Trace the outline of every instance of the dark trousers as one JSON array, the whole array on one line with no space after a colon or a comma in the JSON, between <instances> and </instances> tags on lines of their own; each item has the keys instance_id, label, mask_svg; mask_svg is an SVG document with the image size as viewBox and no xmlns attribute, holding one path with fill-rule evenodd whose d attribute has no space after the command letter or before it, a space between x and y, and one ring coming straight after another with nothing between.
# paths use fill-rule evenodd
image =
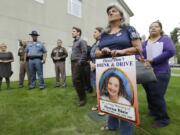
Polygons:
<instances>
[{"instance_id":1,"label":"dark trousers","mask_svg":"<svg viewBox=\"0 0 180 135\"><path fill-rule=\"evenodd\" d=\"M91 80L91 73L90 66L89 62L88 62L84 64L84 69L85 73L84 76L85 90L89 91L90 93L92 91Z\"/></svg>"},{"instance_id":2,"label":"dark trousers","mask_svg":"<svg viewBox=\"0 0 180 135\"><path fill-rule=\"evenodd\" d=\"M10 78L9 77L5 77L8 90L10 87ZM3 77L0 77L0 88L1 90L2 81Z\"/></svg>"},{"instance_id":3,"label":"dark trousers","mask_svg":"<svg viewBox=\"0 0 180 135\"><path fill-rule=\"evenodd\" d=\"M19 85L24 85L24 80L26 72L27 73L28 85L30 85L30 78L28 68L28 62L26 62L20 61L20 66L19 79Z\"/></svg>"},{"instance_id":4,"label":"dark trousers","mask_svg":"<svg viewBox=\"0 0 180 135\"><path fill-rule=\"evenodd\" d=\"M79 63L77 62L73 62L75 61L71 62L72 76L73 85L75 88L78 95L80 101L82 101L86 99L86 94L84 88L84 69L83 65L79 65Z\"/></svg>"},{"instance_id":5,"label":"dark trousers","mask_svg":"<svg viewBox=\"0 0 180 135\"><path fill-rule=\"evenodd\" d=\"M65 65L65 61L58 61L60 62L55 62L55 66L56 80L56 84L66 85L66 78Z\"/></svg>"},{"instance_id":6,"label":"dark trousers","mask_svg":"<svg viewBox=\"0 0 180 135\"><path fill-rule=\"evenodd\" d=\"M170 119L167 113L167 111L165 99L164 97L167 89L170 78L170 74L160 74L156 75L158 81L154 83L151 83L143 84L144 90L145 88L147 98L148 106L148 107L150 114L154 116L156 121L160 123L165 125L169 124L169 119Z\"/></svg>"}]
</instances>

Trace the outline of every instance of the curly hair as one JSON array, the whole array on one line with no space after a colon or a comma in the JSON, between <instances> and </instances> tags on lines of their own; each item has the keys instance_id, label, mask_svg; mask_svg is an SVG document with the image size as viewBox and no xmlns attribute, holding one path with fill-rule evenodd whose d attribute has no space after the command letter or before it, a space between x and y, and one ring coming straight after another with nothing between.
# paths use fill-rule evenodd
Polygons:
<instances>
[{"instance_id":1,"label":"curly hair","mask_svg":"<svg viewBox=\"0 0 180 135\"><path fill-rule=\"evenodd\" d=\"M113 73L110 73L108 77L104 80L103 84L104 84L102 88L102 95L109 96L108 89L107 91L108 83L111 77L114 77L118 79L119 83L119 87L118 96L121 96L126 97L125 88L125 87L121 78L116 74L112 72Z\"/></svg>"}]
</instances>

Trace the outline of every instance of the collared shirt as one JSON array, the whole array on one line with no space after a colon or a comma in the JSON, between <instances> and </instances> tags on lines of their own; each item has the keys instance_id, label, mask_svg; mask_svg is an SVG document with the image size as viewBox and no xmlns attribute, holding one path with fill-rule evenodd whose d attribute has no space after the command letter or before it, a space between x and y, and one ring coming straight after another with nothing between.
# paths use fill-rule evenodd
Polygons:
<instances>
[{"instance_id":1,"label":"collared shirt","mask_svg":"<svg viewBox=\"0 0 180 135\"><path fill-rule=\"evenodd\" d=\"M79 60L80 61L86 61L87 55L87 42L86 41L79 38L78 38L74 40L72 48L71 61Z\"/></svg>"},{"instance_id":2,"label":"collared shirt","mask_svg":"<svg viewBox=\"0 0 180 135\"><path fill-rule=\"evenodd\" d=\"M40 59L43 55L43 54L47 52L46 47L45 49L44 43L37 41L39 42L35 42L31 41L27 43L27 46L25 50L25 53L27 53L27 57L30 58L39 57Z\"/></svg>"}]
</instances>

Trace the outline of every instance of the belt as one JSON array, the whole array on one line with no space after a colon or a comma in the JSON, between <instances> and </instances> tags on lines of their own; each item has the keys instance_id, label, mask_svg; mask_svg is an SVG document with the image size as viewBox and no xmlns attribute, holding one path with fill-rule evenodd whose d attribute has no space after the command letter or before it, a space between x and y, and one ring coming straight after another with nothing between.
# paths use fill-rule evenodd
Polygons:
<instances>
[{"instance_id":1,"label":"belt","mask_svg":"<svg viewBox=\"0 0 180 135\"><path fill-rule=\"evenodd\" d=\"M80 60L71 60L71 62L78 62Z\"/></svg>"},{"instance_id":2,"label":"belt","mask_svg":"<svg viewBox=\"0 0 180 135\"><path fill-rule=\"evenodd\" d=\"M64 62L66 60L64 59L60 60L54 60L54 62Z\"/></svg>"},{"instance_id":3,"label":"belt","mask_svg":"<svg viewBox=\"0 0 180 135\"><path fill-rule=\"evenodd\" d=\"M29 57L30 60L37 59L41 59L42 61L42 57Z\"/></svg>"}]
</instances>

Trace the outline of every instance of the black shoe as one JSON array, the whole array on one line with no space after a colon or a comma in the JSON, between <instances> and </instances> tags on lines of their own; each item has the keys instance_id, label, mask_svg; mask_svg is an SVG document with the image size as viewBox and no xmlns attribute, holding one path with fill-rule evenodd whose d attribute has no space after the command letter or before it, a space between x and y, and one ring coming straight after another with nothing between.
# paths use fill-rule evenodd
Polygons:
<instances>
[{"instance_id":1,"label":"black shoe","mask_svg":"<svg viewBox=\"0 0 180 135\"><path fill-rule=\"evenodd\" d=\"M35 88L36 87L29 87L29 90L31 90Z\"/></svg>"},{"instance_id":2,"label":"black shoe","mask_svg":"<svg viewBox=\"0 0 180 135\"><path fill-rule=\"evenodd\" d=\"M88 90L88 93L93 93L93 89L89 89L91 90Z\"/></svg>"},{"instance_id":3,"label":"black shoe","mask_svg":"<svg viewBox=\"0 0 180 135\"><path fill-rule=\"evenodd\" d=\"M40 90L44 90L46 88L44 87L40 87Z\"/></svg>"},{"instance_id":4,"label":"black shoe","mask_svg":"<svg viewBox=\"0 0 180 135\"><path fill-rule=\"evenodd\" d=\"M90 87L86 90L88 93L93 93L93 89L94 88Z\"/></svg>"},{"instance_id":5,"label":"black shoe","mask_svg":"<svg viewBox=\"0 0 180 135\"><path fill-rule=\"evenodd\" d=\"M165 127L169 125L169 123L165 124L164 123L154 122L152 126L154 128L161 128Z\"/></svg>"},{"instance_id":6,"label":"black shoe","mask_svg":"<svg viewBox=\"0 0 180 135\"><path fill-rule=\"evenodd\" d=\"M64 84L60 87L65 88L66 88L66 84Z\"/></svg>"},{"instance_id":7,"label":"black shoe","mask_svg":"<svg viewBox=\"0 0 180 135\"><path fill-rule=\"evenodd\" d=\"M56 88L60 87L60 84L57 84L53 87Z\"/></svg>"},{"instance_id":8,"label":"black shoe","mask_svg":"<svg viewBox=\"0 0 180 135\"><path fill-rule=\"evenodd\" d=\"M24 86L23 85L19 85L19 88L23 88Z\"/></svg>"},{"instance_id":9,"label":"black shoe","mask_svg":"<svg viewBox=\"0 0 180 135\"><path fill-rule=\"evenodd\" d=\"M85 105L86 104L86 100L82 100L80 101L79 102L79 107L81 107Z\"/></svg>"}]
</instances>

